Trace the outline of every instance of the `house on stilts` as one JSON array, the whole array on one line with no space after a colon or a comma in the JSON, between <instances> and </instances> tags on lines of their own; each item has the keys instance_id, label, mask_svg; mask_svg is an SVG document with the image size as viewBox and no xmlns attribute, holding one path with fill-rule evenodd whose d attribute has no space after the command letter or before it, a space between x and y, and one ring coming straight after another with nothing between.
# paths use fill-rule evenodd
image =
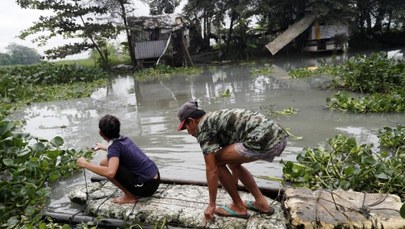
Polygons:
<instances>
[{"instance_id":1,"label":"house on stilts","mask_svg":"<svg viewBox=\"0 0 405 229\"><path fill-rule=\"evenodd\" d=\"M156 65L162 62L168 65L175 66L194 66L188 50L190 41L189 40L189 23L181 14L168 14L166 15L158 15L134 17L128 17L128 24L130 28L132 39L132 43L138 63L143 65L150 64Z\"/></svg>"}]
</instances>

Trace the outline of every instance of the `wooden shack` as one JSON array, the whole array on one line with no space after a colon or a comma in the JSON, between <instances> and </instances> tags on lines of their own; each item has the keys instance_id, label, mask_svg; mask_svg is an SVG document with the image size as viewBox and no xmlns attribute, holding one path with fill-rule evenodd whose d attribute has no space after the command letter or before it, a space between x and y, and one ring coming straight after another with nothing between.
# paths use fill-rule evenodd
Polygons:
<instances>
[{"instance_id":1,"label":"wooden shack","mask_svg":"<svg viewBox=\"0 0 405 229\"><path fill-rule=\"evenodd\" d=\"M307 15L292 25L275 39L266 45L265 47L274 55L280 50L303 33L305 36L305 43L302 49L305 52L313 52L336 51L346 51L348 48L349 26L345 25L330 25L319 22L314 15Z\"/></svg>"},{"instance_id":2,"label":"wooden shack","mask_svg":"<svg viewBox=\"0 0 405 229\"><path fill-rule=\"evenodd\" d=\"M166 64L174 66L192 66L193 64L188 50L189 46L189 23L181 14L169 14L165 15L158 15L134 17L128 17L128 23L130 27L133 45L136 59L142 64L150 63L158 65L163 59Z\"/></svg>"}]
</instances>

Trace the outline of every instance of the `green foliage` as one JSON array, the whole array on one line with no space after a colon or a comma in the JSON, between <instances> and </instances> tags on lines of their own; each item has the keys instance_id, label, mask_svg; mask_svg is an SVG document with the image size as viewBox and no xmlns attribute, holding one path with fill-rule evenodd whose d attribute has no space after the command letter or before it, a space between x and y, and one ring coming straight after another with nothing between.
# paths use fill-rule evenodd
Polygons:
<instances>
[{"instance_id":1,"label":"green foliage","mask_svg":"<svg viewBox=\"0 0 405 229\"><path fill-rule=\"evenodd\" d=\"M78 65L87 68L96 68L97 66L96 62L92 59L88 58L84 59L80 59L70 60L67 59L51 62L58 65Z\"/></svg>"},{"instance_id":2,"label":"green foliage","mask_svg":"<svg viewBox=\"0 0 405 229\"><path fill-rule=\"evenodd\" d=\"M402 218L405 218L405 202L400 209L400 214Z\"/></svg>"},{"instance_id":3,"label":"green foliage","mask_svg":"<svg viewBox=\"0 0 405 229\"><path fill-rule=\"evenodd\" d=\"M318 70L321 68L315 68L315 70L311 70L307 68L296 68L298 69L293 69L288 72L289 76L291 76L293 78L306 78L311 77L315 75L317 75L322 71Z\"/></svg>"},{"instance_id":4,"label":"green foliage","mask_svg":"<svg viewBox=\"0 0 405 229\"><path fill-rule=\"evenodd\" d=\"M295 69L290 71L288 74L294 78L300 78L321 75L330 75L333 79L330 87L335 88L341 88L357 92L366 93L368 94L354 97L345 92L339 92L326 99L326 107L337 110L343 111L347 111L355 113L384 112L405 112L405 91L402 89L405 88L405 62L387 58L386 52L374 53L368 57L358 55L353 57L341 64L333 65L322 65L318 67Z\"/></svg>"},{"instance_id":5,"label":"green foliage","mask_svg":"<svg viewBox=\"0 0 405 229\"><path fill-rule=\"evenodd\" d=\"M225 90L221 93L221 97L230 97L232 94L229 88Z\"/></svg>"},{"instance_id":6,"label":"green foliage","mask_svg":"<svg viewBox=\"0 0 405 229\"><path fill-rule=\"evenodd\" d=\"M273 67L269 64L264 64L264 66L260 68L252 68L250 71L250 72L253 76L264 75L268 75L272 73L273 69Z\"/></svg>"},{"instance_id":7,"label":"green foliage","mask_svg":"<svg viewBox=\"0 0 405 229\"><path fill-rule=\"evenodd\" d=\"M80 42L71 43L51 49L45 51L48 57L54 59L61 58L86 51L90 49L95 49L100 55L103 67L108 68L108 54L106 51L108 40L116 38L119 32L119 28L110 21L101 17L109 13L109 9L104 5L98 5L93 2L83 2L78 0L66 1L20 0L16 2L23 8L29 8L39 10L47 10L54 13L49 16L41 16L37 22L32 26L21 33L20 38L25 39L26 37L40 33L33 41L41 46L46 45L49 40L57 36L61 35L65 38L79 38Z\"/></svg>"},{"instance_id":8,"label":"green foliage","mask_svg":"<svg viewBox=\"0 0 405 229\"><path fill-rule=\"evenodd\" d=\"M0 68L0 118L4 117L11 110L33 102L47 101L61 99L70 99L74 98L87 97L99 86L106 83L107 74L99 69L87 68L77 65L66 65L46 63L42 63L37 65L23 66L19 66Z\"/></svg>"},{"instance_id":9,"label":"green foliage","mask_svg":"<svg viewBox=\"0 0 405 229\"><path fill-rule=\"evenodd\" d=\"M392 151L396 153L400 151L402 152L400 153L405 153L405 145L404 141L405 137L405 126L397 125L396 128L386 127L383 128L378 131L378 138L379 136L381 146L386 148L388 149L392 149Z\"/></svg>"},{"instance_id":10,"label":"green foliage","mask_svg":"<svg viewBox=\"0 0 405 229\"><path fill-rule=\"evenodd\" d=\"M286 108L281 111L277 110L274 109L275 105L263 105L265 106L260 106L260 110L262 110L266 115L271 116L278 116L276 115L283 116L289 116L294 115L298 113L298 109L291 107Z\"/></svg>"},{"instance_id":11,"label":"green foliage","mask_svg":"<svg viewBox=\"0 0 405 229\"><path fill-rule=\"evenodd\" d=\"M12 43L6 47L7 53L0 53L0 65L23 65L36 64L40 62L41 60L41 56L35 49L27 47L13 43Z\"/></svg>"},{"instance_id":12,"label":"green foliage","mask_svg":"<svg viewBox=\"0 0 405 229\"><path fill-rule=\"evenodd\" d=\"M369 96L364 96L356 98L352 97L347 93L343 92L338 92L331 97L326 98L326 108L333 109L341 111L347 111L355 113L371 113L394 112L398 112L400 113L405 112L405 91L398 91L400 90L382 94L374 93Z\"/></svg>"},{"instance_id":13,"label":"green foliage","mask_svg":"<svg viewBox=\"0 0 405 229\"><path fill-rule=\"evenodd\" d=\"M317 17L321 21L328 24L348 24L352 19L355 15L356 12L354 8L349 6L352 4L356 4L352 1L348 0L307 0L305 10L309 13L317 16Z\"/></svg>"},{"instance_id":14,"label":"green foliage","mask_svg":"<svg viewBox=\"0 0 405 229\"><path fill-rule=\"evenodd\" d=\"M23 66L15 66L3 68L0 68L0 75L3 79L4 76L10 76L15 77L14 81L15 79L19 83L31 83L48 85L57 84L61 84L77 82L90 82L96 79L102 78L106 78L106 73L100 69L83 67L83 66L76 64L56 64L48 62L43 62L37 65Z\"/></svg>"},{"instance_id":15,"label":"green foliage","mask_svg":"<svg viewBox=\"0 0 405 229\"><path fill-rule=\"evenodd\" d=\"M314 190L319 188L328 189L334 189L341 188L346 190L350 189L363 192L372 192L391 193L399 195L403 199L405 199L405 143L402 138L398 140L397 135L404 136L405 132L404 126L399 126L396 128L386 128L380 131L379 137L381 142L391 142L391 144L384 144L384 148L377 152L372 152L372 144L366 144L359 145L354 138L342 135L338 135L333 138L327 140L328 145L318 147L311 149L306 147L297 157L297 162L288 161L284 161L283 175L285 179L292 182L294 186L306 187Z\"/></svg>"},{"instance_id":16,"label":"green foliage","mask_svg":"<svg viewBox=\"0 0 405 229\"><path fill-rule=\"evenodd\" d=\"M143 0L147 2L148 2L150 9L150 15L154 15L169 14L174 13L175 10L178 5L179 7L180 1L181 0Z\"/></svg>"},{"instance_id":17,"label":"green foliage","mask_svg":"<svg viewBox=\"0 0 405 229\"><path fill-rule=\"evenodd\" d=\"M0 226L9 228L32 227L38 226L41 222L41 210L45 206L50 190L47 183L57 181L59 178L68 176L77 170L76 159L80 156L90 157L92 152L77 151L73 149L61 149L64 143L62 138L57 136L49 141L44 139L37 138L25 133L18 132L16 124L9 121L0 121L0 206L2 214L0 216Z\"/></svg>"},{"instance_id":18,"label":"green foliage","mask_svg":"<svg viewBox=\"0 0 405 229\"><path fill-rule=\"evenodd\" d=\"M108 55L108 58L109 66L112 66L123 63L127 64L131 64L131 61L129 56L124 55L120 55L118 54L119 52L118 48L116 47L112 44L107 44L107 47L106 47L104 52ZM93 50L90 55L90 60L91 58L96 65L96 66L103 67L103 62L102 58L99 53L95 50Z\"/></svg>"},{"instance_id":19,"label":"green foliage","mask_svg":"<svg viewBox=\"0 0 405 229\"><path fill-rule=\"evenodd\" d=\"M386 53L382 52L378 53L374 53L370 56L362 56L358 55L349 59L342 64L335 66L334 71L330 71L334 77L333 86L339 88L345 88L356 92L369 93L377 92L380 93L384 93L399 89L403 89L405 86L405 62L387 58Z\"/></svg>"},{"instance_id":20,"label":"green foliage","mask_svg":"<svg viewBox=\"0 0 405 229\"><path fill-rule=\"evenodd\" d=\"M318 66L311 66L304 68L298 68L288 71L288 75L292 77L293 78L303 78L314 77L323 75L327 75L332 76L335 74L336 70L336 66L329 64L322 63Z\"/></svg>"},{"instance_id":21,"label":"green foliage","mask_svg":"<svg viewBox=\"0 0 405 229\"><path fill-rule=\"evenodd\" d=\"M202 68L194 67L172 67L165 65L158 65L153 68L147 68L139 71L134 74L135 79L139 81L150 81L157 80L168 79L175 75L197 75L202 73L203 69Z\"/></svg>"}]
</instances>

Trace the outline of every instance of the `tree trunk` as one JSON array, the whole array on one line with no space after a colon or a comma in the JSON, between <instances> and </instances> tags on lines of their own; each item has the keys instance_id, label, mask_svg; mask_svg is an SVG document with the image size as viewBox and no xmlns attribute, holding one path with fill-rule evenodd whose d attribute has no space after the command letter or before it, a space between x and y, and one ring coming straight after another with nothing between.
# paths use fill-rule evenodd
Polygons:
<instances>
[{"instance_id":1,"label":"tree trunk","mask_svg":"<svg viewBox=\"0 0 405 229\"><path fill-rule=\"evenodd\" d=\"M382 32L382 21L384 20L385 12L385 6L383 2L381 1L379 1L379 5L377 15L375 19L375 23L373 29L374 32Z\"/></svg>"},{"instance_id":2,"label":"tree trunk","mask_svg":"<svg viewBox=\"0 0 405 229\"><path fill-rule=\"evenodd\" d=\"M230 23L229 30L228 28L228 33L226 41L226 46L228 47L230 43L232 35L233 35L233 27L236 16L236 14L234 10L232 10L231 18Z\"/></svg>"},{"instance_id":3,"label":"tree trunk","mask_svg":"<svg viewBox=\"0 0 405 229\"><path fill-rule=\"evenodd\" d=\"M134 68L137 66L137 62L136 58L132 41L132 37L130 32L128 28L129 28L127 20L126 11L124 4L120 0L119 4L120 4L123 22L124 22L125 30L127 37L128 47L131 60L131 63Z\"/></svg>"}]
</instances>

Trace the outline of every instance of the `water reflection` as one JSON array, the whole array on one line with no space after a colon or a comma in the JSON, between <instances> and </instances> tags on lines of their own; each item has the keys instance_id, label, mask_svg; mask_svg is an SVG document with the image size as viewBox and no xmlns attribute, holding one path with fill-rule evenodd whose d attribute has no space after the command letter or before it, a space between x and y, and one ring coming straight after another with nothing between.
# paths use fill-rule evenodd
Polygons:
<instances>
[{"instance_id":1,"label":"water reflection","mask_svg":"<svg viewBox=\"0 0 405 229\"><path fill-rule=\"evenodd\" d=\"M38 137L49 139L57 135L63 137L66 147L85 148L102 140L98 133L98 121L104 114L114 114L122 121L121 133L133 139L159 166L162 176L167 178L205 181L205 166L201 151L195 139L184 132L176 132L178 121L176 115L178 107L191 98L198 99L202 108L209 111L225 108L239 107L264 112L261 107L272 106L276 111L291 107L298 110L297 114L289 117L275 116L276 120L293 134L302 137L302 141L291 137L283 154L272 163L254 162L246 165L255 176L263 176L282 177L282 169L280 160L294 160L303 147L314 147L337 134L343 133L354 136L363 143L370 142L378 145L375 131L384 126L393 126L397 123L405 123L405 115L398 114L359 115L329 111L324 109L325 98L332 95L335 91L319 89L311 79L289 79L286 70L313 62L318 63L323 60L316 59L309 61L296 60L292 58L285 62L278 60L272 66L273 70L271 74L252 77L250 71L253 67L258 68L268 63L245 65L230 65L207 70L199 76L193 77L178 76L169 80L149 82L135 82L132 76L120 76L112 80L110 84L95 91L90 98L34 104L12 115L14 119L27 121L24 130ZM75 206L70 204L65 194L75 185L84 183L84 176L82 172L55 185L53 189L50 207L53 211L74 212ZM280 184L264 179L258 179L259 185L276 187ZM106 155L102 152L96 152L94 159L95 163ZM92 176L91 172L86 171L87 180ZM229 96L220 96L229 89Z\"/></svg>"}]
</instances>

